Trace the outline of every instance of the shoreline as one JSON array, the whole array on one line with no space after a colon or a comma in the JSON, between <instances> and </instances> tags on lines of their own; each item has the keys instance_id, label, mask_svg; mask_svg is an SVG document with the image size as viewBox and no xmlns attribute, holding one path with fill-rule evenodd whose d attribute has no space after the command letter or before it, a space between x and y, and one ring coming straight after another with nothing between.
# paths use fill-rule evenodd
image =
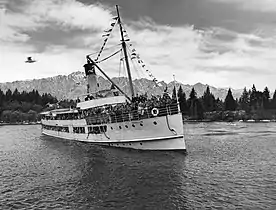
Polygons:
<instances>
[{"instance_id":1,"label":"shoreline","mask_svg":"<svg viewBox=\"0 0 276 210\"><path fill-rule=\"evenodd\" d=\"M276 120L274 119L270 120L268 119L256 120L252 119L246 120L229 120L231 121L227 120L206 120L202 119L204 120L183 120L183 123L205 123L222 122L230 122L228 123L235 122L252 123L265 123L276 122Z\"/></svg>"},{"instance_id":2,"label":"shoreline","mask_svg":"<svg viewBox=\"0 0 276 210\"><path fill-rule=\"evenodd\" d=\"M266 119L260 120L256 120L252 119L248 120L237 120L229 121L217 120L219 121L211 120L189 120L185 119L184 118L183 123L219 123L217 122L221 123L223 122L234 123L238 122L245 123L272 123L276 122L276 120L275 119L271 120ZM27 122L29 123L23 122L16 122L10 123L0 122L0 126L9 125L38 125L42 123L40 122Z\"/></svg>"},{"instance_id":3,"label":"shoreline","mask_svg":"<svg viewBox=\"0 0 276 210\"><path fill-rule=\"evenodd\" d=\"M25 123L21 122L14 122L12 123L0 122L0 126L9 125L34 125L41 124L41 122L27 122L29 123L23 122Z\"/></svg>"}]
</instances>

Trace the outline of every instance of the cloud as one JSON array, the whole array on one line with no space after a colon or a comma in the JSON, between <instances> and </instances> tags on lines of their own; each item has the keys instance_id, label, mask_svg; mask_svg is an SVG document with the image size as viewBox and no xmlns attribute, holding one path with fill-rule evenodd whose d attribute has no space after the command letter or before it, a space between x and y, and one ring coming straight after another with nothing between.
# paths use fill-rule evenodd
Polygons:
<instances>
[{"instance_id":1,"label":"cloud","mask_svg":"<svg viewBox=\"0 0 276 210\"><path fill-rule=\"evenodd\" d=\"M275 74L272 68L276 63L274 59L276 43L275 39L270 37L261 37L255 34L243 34L221 28L208 28L203 31L196 30L193 26L172 27L166 26L161 26L150 23L146 24L142 23L141 25L147 25L147 29L138 29L132 26L130 32L132 38L141 44L137 46L141 55L149 60L154 73L163 78L170 80L173 74L179 75L182 79L182 81L210 83L220 86L225 86L225 77L227 77L229 86L242 87L245 85L251 86L254 82L264 86L268 84L274 87L271 76ZM260 77L267 76L266 80L259 80ZM251 79L245 82L245 79ZM238 77L235 79L232 77Z\"/></svg>"},{"instance_id":2,"label":"cloud","mask_svg":"<svg viewBox=\"0 0 276 210\"><path fill-rule=\"evenodd\" d=\"M26 32L33 31L49 26L50 28L53 24L59 26L62 30L79 29L88 29L96 31L103 30L109 22L112 16L109 9L100 4L86 5L75 0L49 0L45 1L35 0L17 0L16 4L14 4L14 0L10 0L10 5L6 1L2 2L3 7L0 11L1 25L0 24L1 36L1 40L8 41L27 41L29 38Z\"/></svg>"},{"instance_id":3,"label":"cloud","mask_svg":"<svg viewBox=\"0 0 276 210\"><path fill-rule=\"evenodd\" d=\"M45 1L35 0L12 0L6 1L0 0L0 7L0 69L2 81L10 81L22 79L35 78L59 74L64 74L79 70L82 66L84 61L84 57L88 52L87 50L73 49L69 49L68 46L52 45L51 40L45 43L45 51L37 53L37 44L41 44L39 39L34 42L32 35L37 32L45 30L50 27L54 27L62 31L80 30L98 33L106 27L112 17L111 12L108 8L100 4L86 5L75 0L49 0ZM39 62L27 66L24 62L27 56L34 56ZM81 38L79 42L83 42Z\"/></svg>"},{"instance_id":4,"label":"cloud","mask_svg":"<svg viewBox=\"0 0 276 210\"><path fill-rule=\"evenodd\" d=\"M27 4L24 9L26 14L29 16L34 17L40 21L47 22L52 22L64 27L74 28L87 29L101 30L105 28L112 16L109 10L102 5L101 4L87 5L84 4L75 0L50 0L46 1L32 0L31 4Z\"/></svg>"},{"instance_id":5,"label":"cloud","mask_svg":"<svg viewBox=\"0 0 276 210\"><path fill-rule=\"evenodd\" d=\"M180 82L193 84L199 82L220 87L228 86L239 88L246 86L251 87L253 83L261 87L268 85L272 88L276 88L274 80L276 74L272 69L276 64L274 57L276 49L275 33L268 36L254 32L248 33L240 33L219 27L210 27L199 30L191 25L174 26L160 25L148 18L137 21L124 21L127 30L132 43L150 71L159 80L171 81L173 73ZM72 0L59 0L37 1L31 0L17 8L7 7L7 11L2 14L4 22L1 26L0 48L0 60L1 82L34 78L39 78L61 74L68 74L72 72L82 70L86 55L100 49L103 39L101 35L103 30L109 27L112 16L112 10L102 5L88 5ZM67 31L68 42L63 41L62 43L47 41L43 50L37 52L37 43L43 34L38 32L34 43L33 36L36 32L46 30L54 25L59 31ZM113 58L106 64L100 64L110 76L119 76L118 71L120 64L118 56ZM115 30L109 40L107 47L119 44L119 32ZM133 77L148 76L145 69L139 69L136 64L133 73ZM23 63L27 56L31 56L39 61L32 64ZM111 54L115 49L113 48L103 54L102 58ZM73 48L70 42L79 43L83 48L78 47ZM122 63L120 75L125 75L122 70ZM78 34L77 30L84 32ZM130 60L131 65L135 60ZM56 36L60 35L57 30ZM77 29L74 33L70 32Z\"/></svg>"},{"instance_id":6,"label":"cloud","mask_svg":"<svg viewBox=\"0 0 276 210\"><path fill-rule=\"evenodd\" d=\"M212 1L231 4L236 4L239 8L247 10L259 11L264 12L272 12L276 11L276 1L274 0L210 0Z\"/></svg>"}]
</instances>

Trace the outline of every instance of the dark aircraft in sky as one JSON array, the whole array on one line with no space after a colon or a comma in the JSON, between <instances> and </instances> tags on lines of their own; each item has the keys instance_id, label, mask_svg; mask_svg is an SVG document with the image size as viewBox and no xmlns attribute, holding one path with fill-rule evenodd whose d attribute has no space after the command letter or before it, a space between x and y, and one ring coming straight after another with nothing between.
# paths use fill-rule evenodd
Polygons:
<instances>
[{"instance_id":1,"label":"dark aircraft in sky","mask_svg":"<svg viewBox=\"0 0 276 210\"><path fill-rule=\"evenodd\" d=\"M27 57L27 61L26 59L25 63L33 63L37 61L35 60L33 60L32 57Z\"/></svg>"}]
</instances>

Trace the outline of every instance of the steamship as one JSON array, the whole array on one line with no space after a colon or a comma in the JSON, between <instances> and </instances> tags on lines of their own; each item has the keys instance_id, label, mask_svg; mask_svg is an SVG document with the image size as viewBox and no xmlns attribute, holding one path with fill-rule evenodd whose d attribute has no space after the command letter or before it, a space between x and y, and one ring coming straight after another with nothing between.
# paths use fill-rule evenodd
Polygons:
<instances>
[{"instance_id":1,"label":"steamship","mask_svg":"<svg viewBox=\"0 0 276 210\"><path fill-rule=\"evenodd\" d=\"M130 50L131 45L126 35L126 31L121 21L118 6L116 5L117 16L113 20L111 24L111 28L105 31L106 32L103 46L98 54L96 58L92 59L92 55L86 55L87 62L84 67L87 83L87 91L86 98L82 101L78 100L75 108L65 109L56 109L41 113L42 134L54 137L113 147L128 148L143 150L168 150L181 151L186 152L186 146L184 136L182 113L180 111L178 100L169 100L168 94L162 98L163 105L155 98L147 99L136 96L134 90L134 85L132 79L132 73L129 62L135 60L143 66L145 66L143 62L134 50ZM129 91L124 91L114 82L100 66L101 62L118 53L119 52L123 53L121 60L124 64L128 81ZM115 26L118 26L118 30L120 34L120 50L105 58L100 61L100 55L103 50L108 39ZM98 80L98 72L110 82L111 86L110 90L99 90ZM152 81L156 82L155 77Z\"/></svg>"}]
</instances>

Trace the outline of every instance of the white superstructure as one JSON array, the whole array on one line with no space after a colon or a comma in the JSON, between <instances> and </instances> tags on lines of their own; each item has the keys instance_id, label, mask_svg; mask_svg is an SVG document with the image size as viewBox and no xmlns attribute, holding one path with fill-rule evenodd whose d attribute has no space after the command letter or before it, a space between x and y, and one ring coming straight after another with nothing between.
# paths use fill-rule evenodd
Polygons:
<instances>
[{"instance_id":1,"label":"white superstructure","mask_svg":"<svg viewBox=\"0 0 276 210\"><path fill-rule=\"evenodd\" d=\"M165 110L160 110L159 114L164 116L153 116L150 112L148 116L141 116L140 118L124 119L118 120L121 122L105 122L95 121L95 123L90 122L89 117L82 119L72 119L68 120L64 119L63 120L57 119L55 120L53 116L66 115L71 115L67 112L63 113L54 113L56 111L45 113L45 118L41 120L42 124L42 133L51 136L67 139L99 144L108 146L121 147L146 150L180 150L185 151L186 147L183 132L182 113L177 113L170 115L169 112L174 110L167 109ZM168 115L164 115L164 111L168 112ZM75 111L72 110L72 116Z\"/></svg>"}]
</instances>

